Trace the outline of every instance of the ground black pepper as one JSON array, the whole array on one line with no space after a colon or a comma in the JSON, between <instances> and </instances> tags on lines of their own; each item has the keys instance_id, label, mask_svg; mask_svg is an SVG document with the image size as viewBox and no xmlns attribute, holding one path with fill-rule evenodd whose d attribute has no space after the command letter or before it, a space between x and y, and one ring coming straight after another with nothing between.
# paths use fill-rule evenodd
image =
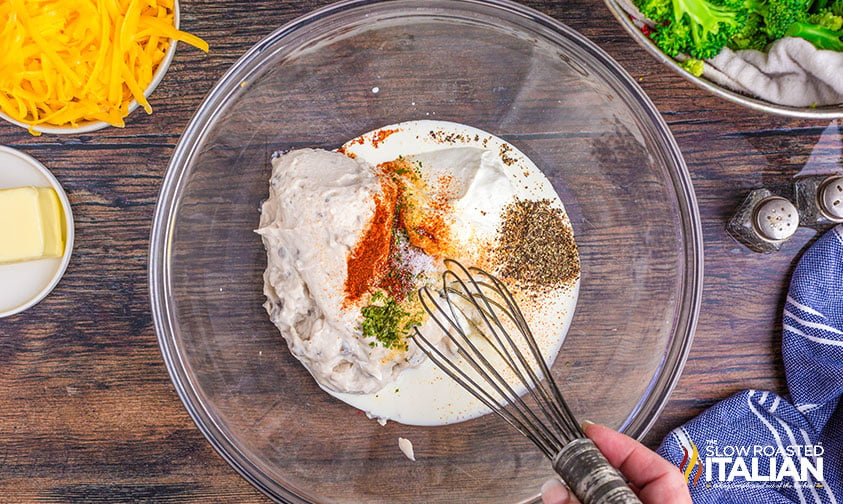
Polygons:
<instances>
[{"instance_id":1,"label":"ground black pepper","mask_svg":"<svg viewBox=\"0 0 843 504\"><path fill-rule=\"evenodd\" d=\"M500 276L513 280L518 287L526 290L542 292L563 286L576 280L581 272L577 250L572 231L562 210L551 206L551 200L545 199L536 201L532 200L517 199L504 208L493 257Z\"/></svg>"}]
</instances>

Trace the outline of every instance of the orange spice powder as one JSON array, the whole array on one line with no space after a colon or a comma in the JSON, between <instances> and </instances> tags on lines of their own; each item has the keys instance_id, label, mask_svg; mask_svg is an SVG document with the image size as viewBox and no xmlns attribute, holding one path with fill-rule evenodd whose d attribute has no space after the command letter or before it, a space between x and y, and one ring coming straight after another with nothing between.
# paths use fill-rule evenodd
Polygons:
<instances>
[{"instance_id":1,"label":"orange spice powder","mask_svg":"<svg viewBox=\"0 0 843 504\"><path fill-rule=\"evenodd\" d=\"M442 213L436 211L424 213L424 219L415 223L407 230L410 243L415 246L423 250L429 255L436 257L447 257L453 255L453 247L449 239L450 224L446 220Z\"/></svg>"},{"instance_id":2,"label":"orange spice powder","mask_svg":"<svg viewBox=\"0 0 843 504\"><path fill-rule=\"evenodd\" d=\"M451 195L449 188L453 181L453 176L441 174L435 185L429 188L419 177L413 181L418 192L425 195L420 199L425 207L402 206L399 211L411 244L423 250L428 254L435 257L453 257L455 252L451 237L452 211Z\"/></svg>"}]
</instances>

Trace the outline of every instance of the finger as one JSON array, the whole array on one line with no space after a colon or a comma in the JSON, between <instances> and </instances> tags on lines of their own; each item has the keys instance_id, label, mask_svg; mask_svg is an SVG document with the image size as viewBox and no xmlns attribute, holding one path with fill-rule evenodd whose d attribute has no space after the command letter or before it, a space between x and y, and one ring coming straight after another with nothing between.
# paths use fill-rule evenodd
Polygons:
<instances>
[{"instance_id":1,"label":"finger","mask_svg":"<svg viewBox=\"0 0 843 504\"><path fill-rule=\"evenodd\" d=\"M553 478L546 481L541 488L541 496L543 504L574 504L579 502L576 498L572 496L565 485L557 478Z\"/></svg>"},{"instance_id":2,"label":"finger","mask_svg":"<svg viewBox=\"0 0 843 504\"><path fill-rule=\"evenodd\" d=\"M640 496L643 502L691 502L687 486L677 467L635 440L604 426L595 424L585 425L586 435L594 442L612 465L620 470L634 486L640 489Z\"/></svg>"}]
</instances>

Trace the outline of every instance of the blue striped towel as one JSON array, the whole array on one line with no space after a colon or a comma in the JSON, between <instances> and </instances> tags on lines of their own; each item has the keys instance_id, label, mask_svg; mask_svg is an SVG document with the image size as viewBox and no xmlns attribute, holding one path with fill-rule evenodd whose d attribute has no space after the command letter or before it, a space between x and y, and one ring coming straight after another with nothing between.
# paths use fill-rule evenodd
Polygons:
<instances>
[{"instance_id":1,"label":"blue striped towel","mask_svg":"<svg viewBox=\"0 0 843 504\"><path fill-rule=\"evenodd\" d=\"M661 455L678 466L685 476L695 503L843 503L843 402L839 401L843 391L843 225L838 225L823 236L805 253L795 269L784 309L782 349L789 395L781 396L771 392L747 390L725 399L669 434L657 450Z\"/></svg>"}]
</instances>

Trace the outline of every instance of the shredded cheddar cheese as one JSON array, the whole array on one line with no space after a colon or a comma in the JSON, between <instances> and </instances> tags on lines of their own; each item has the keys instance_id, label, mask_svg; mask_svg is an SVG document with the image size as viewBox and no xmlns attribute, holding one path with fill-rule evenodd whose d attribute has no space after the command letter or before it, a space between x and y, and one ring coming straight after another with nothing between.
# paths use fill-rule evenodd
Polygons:
<instances>
[{"instance_id":1,"label":"shredded cheddar cheese","mask_svg":"<svg viewBox=\"0 0 843 504\"><path fill-rule=\"evenodd\" d=\"M39 125L75 127L91 122L101 121L122 128L131 103L134 99L149 114L153 110L144 94L164 58L172 40L183 41L206 52L210 49L204 40L176 28L174 18L174 0L2 0L0 7L0 110L13 119L29 125L30 134L39 135L33 128Z\"/></svg>"}]
</instances>

